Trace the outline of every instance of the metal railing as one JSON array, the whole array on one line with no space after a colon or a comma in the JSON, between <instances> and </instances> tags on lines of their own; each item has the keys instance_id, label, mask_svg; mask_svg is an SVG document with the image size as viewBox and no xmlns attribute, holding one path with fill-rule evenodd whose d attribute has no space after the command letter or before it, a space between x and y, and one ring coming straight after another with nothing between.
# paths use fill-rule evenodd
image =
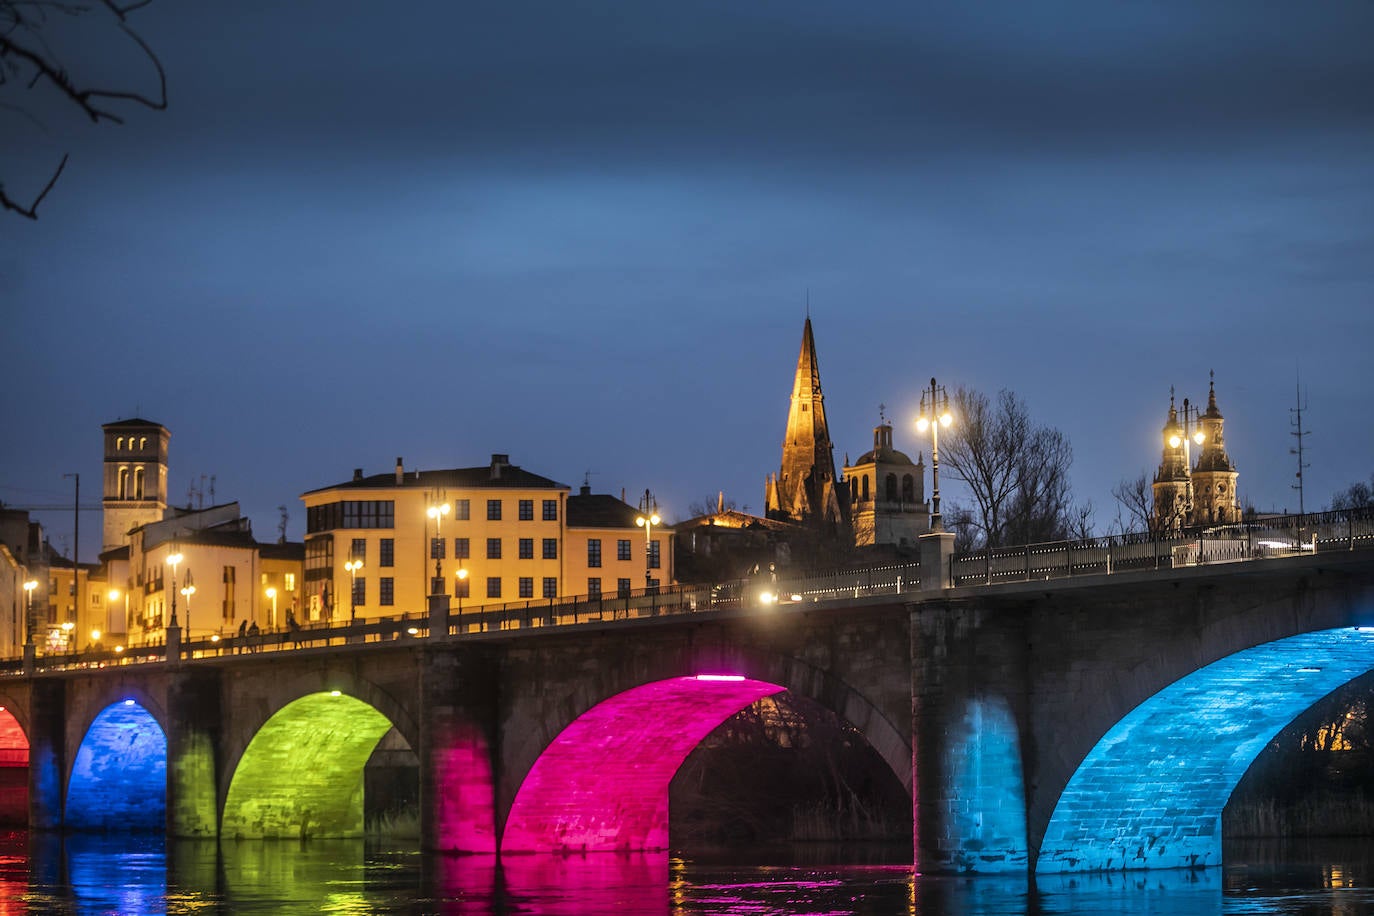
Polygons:
<instances>
[{"instance_id":1,"label":"metal railing","mask_svg":"<svg viewBox=\"0 0 1374 916\"><path fill-rule=\"evenodd\" d=\"M1374 508L1366 508L1258 519L1236 524L1158 534L1141 533L990 549L955 555L951 558L950 581L954 587L1105 574L1135 570L1160 570L1288 556L1298 556L1374 545Z\"/></svg>"},{"instance_id":2,"label":"metal railing","mask_svg":"<svg viewBox=\"0 0 1374 916\"><path fill-rule=\"evenodd\" d=\"M976 551L951 556L948 584L970 586L1216 564L1374 547L1374 507L1268 519L1166 535L1132 534ZM445 633L433 636L459 638L483 634L742 609L765 612L778 606L813 604L916 593L921 587L921 566L915 562L778 577L765 573L713 585L673 585L612 595L587 595L450 608ZM210 659L236 655L349 645L388 644L430 636L431 616L427 611L335 623L325 619L244 636L218 634L180 642L177 652L181 659ZM0 675L165 662L170 658L167 644L160 642L120 649L37 655L28 666L20 658L0 659Z\"/></svg>"}]
</instances>

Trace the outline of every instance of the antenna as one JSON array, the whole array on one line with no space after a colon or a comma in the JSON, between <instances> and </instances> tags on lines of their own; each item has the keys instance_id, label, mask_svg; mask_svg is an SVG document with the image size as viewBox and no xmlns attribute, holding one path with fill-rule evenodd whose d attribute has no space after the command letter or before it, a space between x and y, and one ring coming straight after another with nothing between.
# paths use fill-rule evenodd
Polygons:
<instances>
[{"instance_id":1,"label":"antenna","mask_svg":"<svg viewBox=\"0 0 1374 916\"><path fill-rule=\"evenodd\" d=\"M280 505L277 507L280 514L280 520L278 525L279 539L278 543L282 544L286 544L286 534L289 515L285 505Z\"/></svg>"},{"instance_id":2,"label":"antenna","mask_svg":"<svg viewBox=\"0 0 1374 916\"><path fill-rule=\"evenodd\" d=\"M1295 455L1297 459L1296 483L1290 486L1299 492L1299 515L1305 514L1304 497L1304 472L1310 465L1304 462L1304 440L1312 431L1303 429L1302 422L1302 412L1307 406L1306 396L1302 389L1299 377L1295 387L1296 391L1296 408L1290 408L1290 413L1295 416L1289 423L1296 428L1289 434L1297 439L1296 448L1290 449L1290 454Z\"/></svg>"},{"instance_id":3,"label":"antenna","mask_svg":"<svg viewBox=\"0 0 1374 916\"><path fill-rule=\"evenodd\" d=\"M215 491L216 475L211 474L209 480L209 485L210 501L213 506L215 503Z\"/></svg>"},{"instance_id":4,"label":"antenna","mask_svg":"<svg viewBox=\"0 0 1374 916\"><path fill-rule=\"evenodd\" d=\"M590 488L591 483L590 478L595 472L587 468L584 473L583 487Z\"/></svg>"}]
</instances>

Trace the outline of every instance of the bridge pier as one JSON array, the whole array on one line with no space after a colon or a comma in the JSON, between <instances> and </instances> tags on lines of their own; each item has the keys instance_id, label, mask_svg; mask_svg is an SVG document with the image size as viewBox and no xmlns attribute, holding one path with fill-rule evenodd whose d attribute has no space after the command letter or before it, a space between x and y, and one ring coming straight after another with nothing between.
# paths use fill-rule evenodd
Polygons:
<instances>
[{"instance_id":1,"label":"bridge pier","mask_svg":"<svg viewBox=\"0 0 1374 916\"><path fill-rule=\"evenodd\" d=\"M29 728L29 773L30 827L37 830L58 830L63 826L64 792L64 779L66 767L66 681L53 679L35 679L31 685Z\"/></svg>"},{"instance_id":2,"label":"bridge pier","mask_svg":"<svg viewBox=\"0 0 1374 916\"><path fill-rule=\"evenodd\" d=\"M168 684L166 728L167 752L167 831L171 838L212 838L218 835L217 766L220 745L221 685L218 671L189 671L184 669L172 675Z\"/></svg>"},{"instance_id":3,"label":"bridge pier","mask_svg":"<svg viewBox=\"0 0 1374 916\"><path fill-rule=\"evenodd\" d=\"M1025 705L1026 661L1024 624L1020 616L961 602L924 605L912 614L912 695L914 750L913 814L917 869L924 873L1026 874L1029 866L1020 726Z\"/></svg>"},{"instance_id":4,"label":"bridge pier","mask_svg":"<svg viewBox=\"0 0 1374 916\"><path fill-rule=\"evenodd\" d=\"M422 659L418 748L421 843L426 850L493 854L496 850L493 756L498 665L481 648L437 647L426 650Z\"/></svg>"}]
</instances>

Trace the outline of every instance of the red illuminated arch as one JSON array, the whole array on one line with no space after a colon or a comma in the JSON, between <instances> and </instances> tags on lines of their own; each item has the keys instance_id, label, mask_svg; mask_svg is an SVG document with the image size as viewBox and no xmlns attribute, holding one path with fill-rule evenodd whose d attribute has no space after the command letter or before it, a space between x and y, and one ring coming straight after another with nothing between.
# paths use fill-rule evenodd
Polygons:
<instances>
[{"instance_id":1,"label":"red illuminated arch","mask_svg":"<svg viewBox=\"0 0 1374 916\"><path fill-rule=\"evenodd\" d=\"M28 786L29 742L19 722L7 708L0 706L0 825L22 825L28 822Z\"/></svg>"}]
</instances>

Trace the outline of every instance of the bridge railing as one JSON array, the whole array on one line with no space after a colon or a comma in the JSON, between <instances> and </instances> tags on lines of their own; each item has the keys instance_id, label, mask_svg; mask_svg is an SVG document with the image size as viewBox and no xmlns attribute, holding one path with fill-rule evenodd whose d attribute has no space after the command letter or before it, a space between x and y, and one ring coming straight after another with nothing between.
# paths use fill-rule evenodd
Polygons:
<instances>
[{"instance_id":1,"label":"bridge railing","mask_svg":"<svg viewBox=\"0 0 1374 916\"><path fill-rule=\"evenodd\" d=\"M960 586L1108 574L1132 570L1165 569L1353 549L1374 545L1374 508L1366 508L1256 519L1242 523L1161 534L1138 533L1079 540L1024 545L956 554L951 560L951 583Z\"/></svg>"}]
</instances>

